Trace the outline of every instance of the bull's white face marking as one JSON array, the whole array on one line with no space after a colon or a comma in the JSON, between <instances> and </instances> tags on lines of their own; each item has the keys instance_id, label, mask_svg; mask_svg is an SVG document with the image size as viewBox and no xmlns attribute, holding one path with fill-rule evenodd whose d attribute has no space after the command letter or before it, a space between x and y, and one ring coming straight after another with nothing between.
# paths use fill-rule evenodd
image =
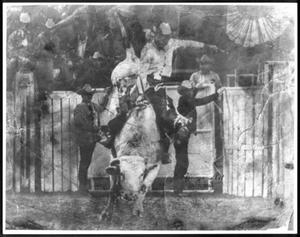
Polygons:
<instances>
[{"instance_id":1,"label":"bull's white face marking","mask_svg":"<svg viewBox=\"0 0 300 237\"><path fill-rule=\"evenodd\" d=\"M145 165L145 159L139 156L123 156L119 158L120 164L120 185L121 189L120 192L122 197L127 200L136 200L144 197L145 194L157 176L160 167L160 163L151 164Z\"/></svg>"},{"instance_id":2,"label":"bull's white face marking","mask_svg":"<svg viewBox=\"0 0 300 237\"><path fill-rule=\"evenodd\" d=\"M145 161L142 157L138 156L122 156L124 157L120 157L120 165L121 179L121 183L122 191L133 194L138 193L142 185L143 181L144 174L146 169Z\"/></svg>"}]
</instances>

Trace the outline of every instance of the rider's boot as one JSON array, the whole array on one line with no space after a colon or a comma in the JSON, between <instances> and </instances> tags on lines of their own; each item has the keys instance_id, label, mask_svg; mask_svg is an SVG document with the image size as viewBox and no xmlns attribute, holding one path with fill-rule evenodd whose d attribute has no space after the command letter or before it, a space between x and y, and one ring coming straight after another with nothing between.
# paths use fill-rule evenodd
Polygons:
<instances>
[{"instance_id":1,"label":"rider's boot","mask_svg":"<svg viewBox=\"0 0 300 237\"><path fill-rule=\"evenodd\" d=\"M169 164L173 161L171 161L169 153L164 153L162 156L162 164Z\"/></svg>"}]
</instances>

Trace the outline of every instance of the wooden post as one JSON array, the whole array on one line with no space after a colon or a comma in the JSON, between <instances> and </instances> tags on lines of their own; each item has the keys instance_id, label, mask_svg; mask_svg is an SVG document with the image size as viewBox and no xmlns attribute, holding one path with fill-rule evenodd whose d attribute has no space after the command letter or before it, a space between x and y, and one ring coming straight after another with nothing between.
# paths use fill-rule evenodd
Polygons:
<instances>
[{"instance_id":1,"label":"wooden post","mask_svg":"<svg viewBox=\"0 0 300 237\"><path fill-rule=\"evenodd\" d=\"M35 171L35 192L40 192L41 190L41 161L42 157L41 144L41 113L40 109L35 109L35 122L34 120L35 128L35 165L34 163ZM36 97L35 100L35 104L39 103L38 102Z\"/></svg>"},{"instance_id":2,"label":"wooden post","mask_svg":"<svg viewBox=\"0 0 300 237\"><path fill-rule=\"evenodd\" d=\"M55 190L54 173L54 167L55 169L54 164L54 115L53 111L54 112L53 100L51 97L51 106L52 110L51 117L51 145L52 149L51 147L52 154L51 158L52 158L51 168L52 176L52 189L53 193Z\"/></svg>"},{"instance_id":3,"label":"wooden post","mask_svg":"<svg viewBox=\"0 0 300 237\"><path fill-rule=\"evenodd\" d=\"M267 171L268 171L267 175L268 175L268 187L267 195L268 197L272 197L273 181L273 168L272 170L273 163L272 158L273 150L272 146L269 146L267 153L268 167ZM268 119L268 121L267 142L268 140L267 145L271 145L272 144L273 130L272 132L273 124L273 104L271 99L268 104L268 115L267 113ZM272 94L273 90L272 82L271 81L273 77L273 65L269 65L268 69L268 93L271 94Z\"/></svg>"},{"instance_id":4,"label":"wooden post","mask_svg":"<svg viewBox=\"0 0 300 237\"><path fill-rule=\"evenodd\" d=\"M64 188L63 183L64 179L63 178L64 174L63 169L64 171L63 153L63 100L64 99L60 98L60 116L61 114L60 118L61 132L60 130L61 134L61 190L63 193L63 186Z\"/></svg>"},{"instance_id":5,"label":"wooden post","mask_svg":"<svg viewBox=\"0 0 300 237\"><path fill-rule=\"evenodd\" d=\"M24 189L24 181L25 171L24 173L25 167L25 131L24 133L25 125L25 107L24 102L21 106L20 124L20 145L20 154L19 152L20 160L20 191L23 191Z\"/></svg>"},{"instance_id":6,"label":"wooden post","mask_svg":"<svg viewBox=\"0 0 300 237\"><path fill-rule=\"evenodd\" d=\"M29 190L27 190L29 193L30 179L30 175L31 157L31 146L30 142L31 134L30 128L31 118L31 113L30 106L29 97L27 94L26 99L25 107L26 105L25 113L26 133L26 137L25 156L25 160L26 180L26 184L29 186L25 187Z\"/></svg>"},{"instance_id":7,"label":"wooden post","mask_svg":"<svg viewBox=\"0 0 300 237\"><path fill-rule=\"evenodd\" d=\"M71 105L70 98L68 98L68 102L69 102L68 104L69 108L68 113L69 113L68 120L68 129L69 135L68 133L69 137L69 188L71 192L72 190L72 170L71 153L71 145L72 147L71 138Z\"/></svg>"},{"instance_id":8,"label":"wooden post","mask_svg":"<svg viewBox=\"0 0 300 237\"><path fill-rule=\"evenodd\" d=\"M223 175L223 162L223 158L225 154L223 154L224 150L223 133L221 132L223 127L221 116L223 111L223 98L219 99L221 100L216 101L216 105L215 103L213 107L214 119L214 134L215 140L214 138L215 144L215 156L218 160L214 161L215 167L219 170L214 169L214 173L218 172L218 171L222 173L222 174L219 175ZM220 180L213 180L213 185L215 194L216 193L222 193L223 191L223 181L222 179ZM219 88L215 88L216 91ZM218 111L220 107L221 111ZM215 177L217 177L216 174Z\"/></svg>"},{"instance_id":9,"label":"wooden post","mask_svg":"<svg viewBox=\"0 0 300 237\"><path fill-rule=\"evenodd\" d=\"M237 87L238 87L238 78L237 71L235 68L234 73L234 78L235 82L234 80L234 86Z\"/></svg>"}]
</instances>

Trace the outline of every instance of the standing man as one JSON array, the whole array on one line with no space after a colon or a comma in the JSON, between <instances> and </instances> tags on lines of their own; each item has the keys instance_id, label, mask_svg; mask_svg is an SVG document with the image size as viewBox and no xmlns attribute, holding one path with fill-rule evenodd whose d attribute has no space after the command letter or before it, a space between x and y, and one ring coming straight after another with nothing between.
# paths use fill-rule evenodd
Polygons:
<instances>
[{"instance_id":1,"label":"standing man","mask_svg":"<svg viewBox=\"0 0 300 237\"><path fill-rule=\"evenodd\" d=\"M76 141L79 147L80 153L80 160L78 177L79 179L79 192L87 192L88 188L88 184L87 175L88 170L95 147L96 143L101 137L100 130L99 113L103 111L108 100L109 91L107 90L103 98L102 103L98 105L92 102L91 101L95 92L89 84L85 84L82 88L77 91L78 94L82 96L82 102L75 107L74 114L74 120Z\"/></svg>"},{"instance_id":2,"label":"standing man","mask_svg":"<svg viewBox=\"0 0 300 237\"><path fill-rule=\"evenodd\" d=\"M211 95L201 98L195 98L197 90L201 89L200 87L196 88L193 85L191 81L185 80L178 88L178 93L182 96L179 98L177 110L180 114L188 118L190 122L187 126L183 126L177 129L175 136L174 146L175 150L176 164L174 172L173 188L175 194L181 194L183 190L184 186L184 177L187 172L189 164L188 155L188 146L190 135L196 131L196 121L197 119L196 106L204 105L217 100L218 96L222 93L221 89L217 92Z\"/></svg>"},{"instance_id":3,"label":"standing man","mask_svg":"<svg viewBox=\"0 0 300 237\"><path fill-rule=\"evenodd\" d=\"M200 89L207 86L211 84L215 84L216 89L219 89L221 86L221 82L219 77L218 74L212 71L212 67L213 61L211 58L204 54L201 58L197 58L198 63L199 61L199 66L200 70L196 72L191 75L190 80L192 84L192 86L196 88L200 88Z\"/></svg>"}]
</instances>

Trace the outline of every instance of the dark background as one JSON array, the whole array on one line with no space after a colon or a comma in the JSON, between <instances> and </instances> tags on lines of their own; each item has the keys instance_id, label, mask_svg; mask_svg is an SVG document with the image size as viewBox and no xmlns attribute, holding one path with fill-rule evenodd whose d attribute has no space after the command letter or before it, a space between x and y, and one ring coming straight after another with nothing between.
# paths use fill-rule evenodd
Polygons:
<instances>
[{"instance_id":1,"label":"dark background","mask_svg":"<svg viewBox=\"0 0 300 237\"><path fill-rule=\"evenodd\" d=\"M12 91L15 74L19 70L32 71L39 77L36 62L47 57L54 62L53 68L61 71L58 77L53 79L52 90L73 90L85 83L89 83L94 87L105 87L109 85L111 72L116 65L125 58L125 52L119 27L115 23L110 12L114 6L88 6L88 18L78 17L68 26L63 28L53 35L49 34L38 42L38 35L48 29L44 26L49 17L56 23L70 15L80 6L56 5L58 6L25 6L18 8L12 8L8 10L7 27L8 46L7 55L7 89ZM293 23L288 27L282 35L275 40L247 48L237 44L228 38L226 31L226 20L227 6L133 6L121 11L121 19L124 24L138 56L145 43L145 39L143 29L152 27L163 21L170 22L174 38L194 40L216 45L221 49L227 50L229 54L217 53L191 48L177 50L174 55L173 62L173 73L170 80L179 82L189 78L190 74L199 68L194 58L206 53L213 57L215 61L214 69L220 76L223 83L227 74L233 73L235 69L239 73L257 73L261 65L268 60L286 60L294 44ZM88 38L84 57L80 58L77 54L78 43L86 34ZM31 23L24 24L19 21L20 12L27 12L31 18ZM102 58L96 60L91 58L96 50L101 54ZM20 44L25 37L28 41L28 46L24 47ZM25 63L17 57L22 55L30 61ZM12 35L22 28L25 35Z\"/></svg>"}]
</instances>

